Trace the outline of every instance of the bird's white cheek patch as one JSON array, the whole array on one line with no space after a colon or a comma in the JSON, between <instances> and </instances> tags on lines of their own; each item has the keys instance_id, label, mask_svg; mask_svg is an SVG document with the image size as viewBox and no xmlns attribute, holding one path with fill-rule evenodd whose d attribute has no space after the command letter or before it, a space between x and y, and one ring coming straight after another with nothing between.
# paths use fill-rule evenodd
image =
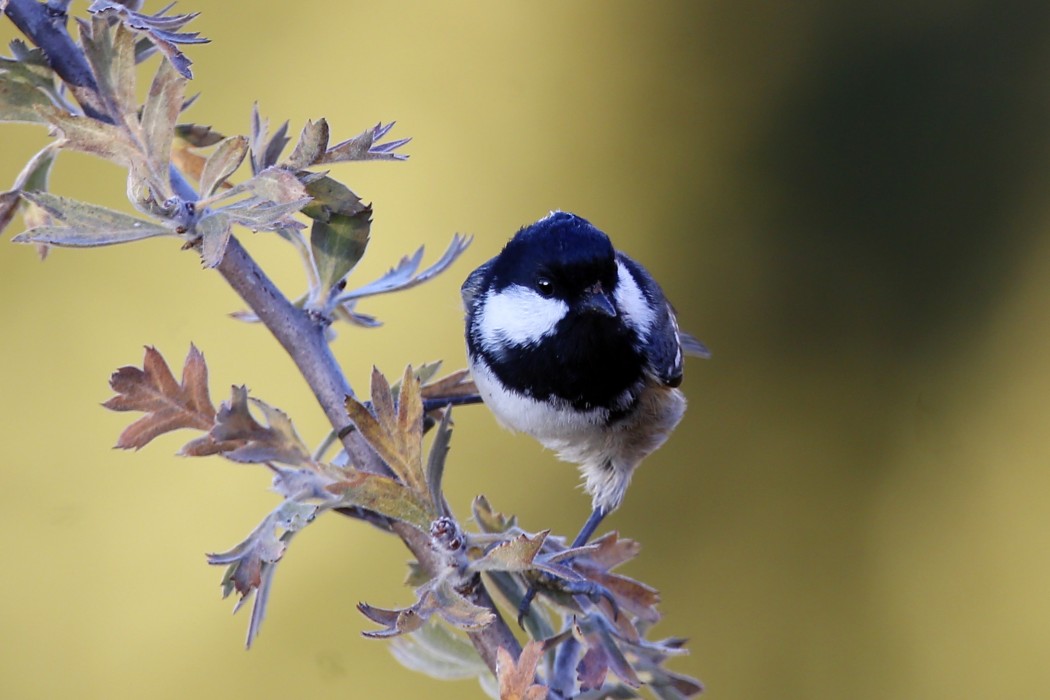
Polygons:
<instances>
[{"instance_id":1,"label":"bird's white cheek patch","mask_svg":"<svg viewBox=\"0 0 1050 700\"><path fill-rule=\"evenodd\" d=\"M568 313L568 306L565 302L551 298L544 298L534 291L519 285L513 285L485 299L481 310L480 333L483 343L490 348L497 348L507 344L521 346L536 344L544 337L553 333L556 325Z\"/></svg>"},{"instance_id":2,"label":"bird's white cheek patch","mask_svg":"<svg viewBox=\"0 0 1050 700\"><path fill-rule=\"evenodd\" d=\"M656 316L631 273L623 263L617 261L618 273L617 285L614 294L617 307L635 326L644 335L648 335Z\"/></svg>"}]
</instances>

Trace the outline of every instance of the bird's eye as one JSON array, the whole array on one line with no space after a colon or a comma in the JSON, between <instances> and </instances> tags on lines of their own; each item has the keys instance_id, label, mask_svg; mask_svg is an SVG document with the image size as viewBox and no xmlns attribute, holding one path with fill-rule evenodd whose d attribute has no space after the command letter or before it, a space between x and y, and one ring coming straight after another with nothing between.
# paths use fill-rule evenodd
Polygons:
<instances>
[{"instance_id":1,"label":"bird's eye","mask_svg":"<svg viewBox=\"0 0 1050 700\"><path fill-rule=\"evenodd\" d=\"M551 280L546 278L539 278L536 282L536 288L543 297L551 297L554 292L554 286Z\"/></svg>"}]
</instances>

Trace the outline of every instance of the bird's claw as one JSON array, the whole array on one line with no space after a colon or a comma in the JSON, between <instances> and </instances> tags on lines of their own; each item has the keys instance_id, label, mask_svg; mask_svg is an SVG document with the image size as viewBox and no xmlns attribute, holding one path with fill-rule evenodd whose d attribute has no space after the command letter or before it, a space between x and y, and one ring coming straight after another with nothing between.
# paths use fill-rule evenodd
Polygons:
<instances>
[{"instance_id":1,"label":"bird's claw","mask_svg":"<svg viewBox=\"0 0 1050 700\"><path fill-rule=\"evenodd\" d=\"M583 595L595 605L599 605L602 599L608 602L615 621L619 616L619 606L613 594L608 588L592 581L584 579L573 579L556 577L549 574L545 578L544 585L558 591L572 595ZM519 604L517 621L519 626L524 630L524 619L530 610L531 604L537 592L537 585L533 584L528 589Z\"/></svg>"}]
</instances>

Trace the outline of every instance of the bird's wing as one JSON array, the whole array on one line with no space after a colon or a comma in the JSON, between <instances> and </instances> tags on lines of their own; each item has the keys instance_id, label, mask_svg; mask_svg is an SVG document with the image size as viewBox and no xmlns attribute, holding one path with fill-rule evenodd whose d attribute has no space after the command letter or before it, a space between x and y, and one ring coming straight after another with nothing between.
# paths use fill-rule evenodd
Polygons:
<instances>
[{"instance_id":1,"label":"bird's wing","mask_svg":"<svg viewBox=\"0 0 1050 700\"><path fill-rule=\"evenodd\" d=\"M656 313L648 333L645 350L649 374L665 385L673 387L680 385L683 373L683 346L673 309L666 299L660 287L650 275L637 263L623 253L618 253L618 257L627 269Z\"/></svg>"}]
</instances>

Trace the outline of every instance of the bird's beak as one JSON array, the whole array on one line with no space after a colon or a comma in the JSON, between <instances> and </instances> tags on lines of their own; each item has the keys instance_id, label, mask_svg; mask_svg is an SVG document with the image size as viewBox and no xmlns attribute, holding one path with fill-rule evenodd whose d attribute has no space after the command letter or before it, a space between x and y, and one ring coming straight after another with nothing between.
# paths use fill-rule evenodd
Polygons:
<instances>
[{"instance_id":1,"label":"bird's beak","mask_svg":"<svg viewBox=\"0 0 1050 700\"><path fill-rule=\"evenodd\" d=\"M597 283L583 292L577 307L580 311L586 313L594 313L610 317L617 317L617 312L609 297L602 288L600 283Z\"/></svg>"}]
</instances>

